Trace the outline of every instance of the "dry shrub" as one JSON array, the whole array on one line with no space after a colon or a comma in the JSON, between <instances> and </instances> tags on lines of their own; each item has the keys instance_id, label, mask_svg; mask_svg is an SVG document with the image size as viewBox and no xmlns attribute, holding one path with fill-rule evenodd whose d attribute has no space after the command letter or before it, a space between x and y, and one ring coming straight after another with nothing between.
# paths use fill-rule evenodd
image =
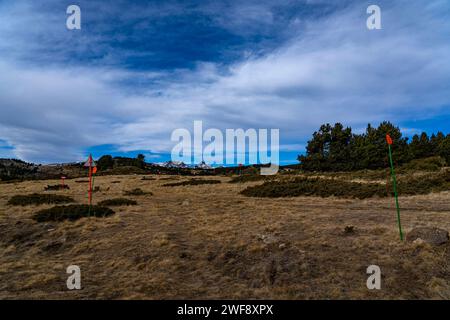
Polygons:
<instances>
[{"instance_id":1,"label":"dry shrub","mask_svg":"<svg viewBox=\"0 0 450 320\"><path fill-rule=\"evenodd\" d=\"M127 191L124 192L124 195L133 196L149 195L153 195L153 193L151 192L146 192L144 191L140 188L137 188Z\"/></svg>"},{"instance_id":2,"label":"dry shrub","mask_svg":"<svg viewBox=\"0 0 450 320\"><path fill-rule=\"evenodd\" d=\"M109 199L99 202L98 205L103 206L114 206L133 205L137 205L137 202L133 200L124 198L112 198L114 199Z\"/></svg>"},{"instance_id":3,"label":"dry shrub","mask_svg":"<svg viewBox=\"0 0 450 320\"><path fill-rule=\"evenodd\" d=\"M450 171L444 171L442 172L418 177L412 176L403 178L399 180L398 189L399 194L404 195L410 195L427 194L433 192L438 192L443 191L450 190Z\"/></svg>"},{"instance_id":4,"label":"dry shrub","mask_svg":"<svg viewBox=\"0 0 450 320\"><path fill-rule=\"evenodd\" d=\"M180 182L172 183L168 183L163 185L163 186L168 187L182 186L197 185L214 184L218 184L222 182L219 180L209 180L195 179L191 179L189 180Z\"/></svg>"},{"instance_id":5,"label":"dry shrub","mask_svg":"<svg viewBox=\"0 0 450 320\"><path fill-rule=\"evenodd\" d=\"M379 184L366 184L343 181L331 179L305 178L303 177L285 181L268 181L260 185L247 188L240 193L244 195L255 197L279 197L308 196L313 196L328 197L333 196L347 198L357 198L362 199L371 197L376 195L381 196L386 196L386 187Z\"/></svg>"},{"instance_id":6,"label":"dry shrub","mask_svg":"<svg viewBox=\"0 0 450 320\"><path fill-rule=\"evenodd\" d=\"M261 185L249 187L242 191L241 194L254 197L279 197L312 196L327 197L334 196L344 198L357 198L362 199L376 196L381 197L385 197L391 194L392 186L374 183L362 183L352 182L335 179L330 179L308 178L302 177L284 181L267 181ZM401 178L398 182L398 195L415 195L450 190L450 173L445 171L440 173L427 176L416 177L412 176Z\"/></svg>"},{"instance_id":7,"label":"dry shrub","mask_svg":"<svg viewBox=\"0 0 450 320\"><path fill-rule=\"evenodd\" d=\"M75 202L73 198L67 196L51 194L42 194L35 193L27 195L16 195L12 197L8 202L9 205L13 205L17 206L19 205L23 206L28 205L53 204L59 204L66 203Z\"/></svg>"},{"instance_id":8,"label":"dry shrub","mask_svg":"<svg viewBox=\"0 0 450 320\"><path fill-rule=\"evenodd\" d=\"M420 159L415 159L399 168L399 172L418 171L438 171L443 167L446 165L445 160L439 156L433 156L435 157L431 157Z\"/></svg>"},{"instance_id":9,"label":"dry shrub","mask_svg":"<svg viewBox=\"0 0 450 320\"><path fill-rule=\"evenodd\" d=\"M105 217L111 215L115 213L112 209L96 205L91 206L82 204L84 205L77 205L57 206L47 209L41 210L37 212L33 215L33 219L38 222L55 221L59 221L68 220L73 221L85 217Z\"/></svg>"},{"instance_id":10,"label":"dry shrub","mask_svg":"<svg viewBox=\"0 0 450 320\"><path fill-rule=\"evenodd\" d=\"M61 186L63 185L58 184L56 185L48 185L45 187L44 188L45 191L55 191L63 189L69 189L71 188L67 185Z\"/></svg>"},{"instance_id":11,"label":"dry shrub","mask_svg":"<svg viewBox=\"0 0 450 320\"><path fill-rule=\"evenodd\" d=\"M261 175L255 174L257 175L241 175L233 177L229 182L230 183L239 183L252 182L259 181L268 180L272 177L270 176Z\"/></svg>"}]
</instances>

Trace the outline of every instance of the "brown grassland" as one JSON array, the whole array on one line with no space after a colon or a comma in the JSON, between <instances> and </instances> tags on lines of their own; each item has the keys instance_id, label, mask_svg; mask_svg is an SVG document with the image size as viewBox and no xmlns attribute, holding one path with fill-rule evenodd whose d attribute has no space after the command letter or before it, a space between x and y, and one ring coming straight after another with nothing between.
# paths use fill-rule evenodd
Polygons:
<instances>
[{"instance_id":1,"label":"brown grassland","mask_svg":"<svg viewBox=\"0 0 450 320\"><path fill-rule=\"evenodd\" d=\"M136 201L137 205L111 207L117 213L104 218L84 218L74 221L38 223L31 218L36 211L55 206L51 204L16 206L6 204L12 196L43 192L44 186L58 184L58 180L32 181L0 184L0 299L220 299L450 299L450 244L439 246L399 241L393 198L348 199L311 197L255 198L240 194L246 187L261 184L263 180L229 184L230 177L213 177L222 183L210 184L162 186L168 183L190 181L190 177L153 176L154 180L142 180L142 175L98 176L95 184L101 188L94 195L94 203L123 196L126 191L141 188L146 194L126 197ZM403 227L406 233L417 226L432 226L450 230L450 190L431 194L400 197ZM65 180L71 190L46 192L72 197L76 203L85 204L87 200L86 183L77 183L73 180ZM380 266L382 273L382 290L368 290L366 268L373 264ZM68 265L80 265L82 289L69 291L66 286ZM354 233L344 232L346 226L354 226Z\"/></svg>"}]
</instances>

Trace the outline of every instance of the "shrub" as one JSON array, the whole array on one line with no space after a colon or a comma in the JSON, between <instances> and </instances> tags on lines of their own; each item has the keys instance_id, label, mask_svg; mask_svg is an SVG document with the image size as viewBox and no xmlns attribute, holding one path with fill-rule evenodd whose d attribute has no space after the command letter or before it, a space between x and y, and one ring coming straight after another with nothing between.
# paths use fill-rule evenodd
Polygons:
<instances>
[{"instance_id":1,"label":"shrub","mask_svg":"<svg viewBox=\"0 0 450 320\"><path fill-rule=\"evenodd\" d=\"M64 185L64 186L57 184L59 185L48 185L45 187L44 188L45 191L54 191L64 189L70 189L70 187L68 185Z\"/></svg>"},{"instance_id":2,"label":"shrub","mask_svg":"<svg viewBox=\"0 0 450 320\"><path fill-rule=\"evenodd\" d=\"M129 191L126 191L125 190L124 195L133 196L150 195L153 195L153 193L144 191L140 188L136 188Z\"/></svg>"},{"instance_id":3,"label":"shrub","mask_svg":"<svg viewBox=\"0 0 450 320\"><path fill-rule=\"evenodd\" d=\"M357 198L362 199L376 196L381 197L385 197L392 194L392 185L388 185L373 183L359 183L333 179L307 178L303 177L284 181L267 181L261 185L249 187L243 190L241 194L254 197L280 197L309 196L329 197L333 196L345 198ZM450 190L450 171L444 171L444 172L427 176L413 177L415 176L398 179L398 195L415 195Z\"/></svg>"},{"instance_id":4,"label":"shrub","mask_svg":"<svg viewBox=\"0 0 450 320\"><path fill-rule=\"evenodd\" d=\"M269 179L270 179L269 176L261 175L250 175L244 174L246 175L241 175L233 177L229 182L230 183L241 183L259 181Z\"/></svg>"},{"instance_id":5,"label":"shrub","mask_svg":"<svg viewBox=\"0 0 450 320\"><path fill-rule=\"evenodd\" d=\"M112 199L109 199L99 202L98 205L103 206L112 206L137 205L137 202L133 200L124 198L116 198Z\"/></svg>"},{"instance_id":6,"label":"shrub","mask_svg":"<svg viewBox=\"0 0 450 320\"><path fill-rule=\"evenodd\" d=\"M401 195L410 195L427 194L433 192L438 192L443 191L450 190L450 171L445 171L437 174L433 174L426 176L421 176L415 177L415 176L399 179L398 188L398 193Z\"/></svg>"},{"instance_id":7,"label":"shrub","mask_svg":"<svg viewBox=\"0 0 450 320\"><path fill-rule=\"evenodd\" d=\"M167 187L182 186L195 185L214 184L218 184L222 182L219 180L209 180L195 179L191 179L189 180L180 182L170 183L164 184L163 186Z\"/></svg>"},{"instance_id":8,"label":"shrub","mask_svg":"<svg viewBox=\"0 0 450 320\"><path fill-rule=\"evenodd\" d=\"M41 210L37 212L33 215L33 219L38 222L55 221L61 221L66 220L73 221L81 218L90 216L95 217L104 217L109 216L115 213L112 209L96 205L91 206L87 205L69 205L65 206L57 206L47 209Z\"/></svg>"},{"instance_id":9,"label":"shrub","mask_svg":"<svg viewBox=\"0 0 450 320\"><path fill-rule=\"evenodd\" d=\"M243 190L241 194L254 197L276 197L311 196L329 197L332 196L347 198L357 198L362 199L374 196L386 196L386 186L378 184L358 183L343 181L332 179L304 178L303 177L285 181L267 181L261 185L249 187Z\"/></svg>"},{"instance_id":10,"label":"shrub","mask_svg":"<svg viewBox=\"0 0 450 320\"><path fill-rule=\"evenodd\" d=\"M73 198L67 196L51 194L40 194L35 193L27 195L16 195L11 198L8 202L9 205L19 205L23 206L28 205L53 204L59 204L66 203L75 202Z\"/></svg>"},{"instance_id":11,"label":"shrub","mask_svg":"<svg viewBox=\"0 0 450 320\"><path fill-rule=\"evenodd\" d=\"M438 156L434 156L436 157L432 157L421 159L417 159L413 160L399 168L399 172L410 171L439 171L441 167L445 166L445 160Z\"/></svg>"},{"instance_id":12,"label":"shrub","mask_svg":"<svg viewBox=\"0 0 450 320\"><path fill-rule=\"evenodd\" d=\"M355 231L355 227L353 226L346 226L344 230L344 233L347 234L353 234Z\"/></svg>"}]
</instances>

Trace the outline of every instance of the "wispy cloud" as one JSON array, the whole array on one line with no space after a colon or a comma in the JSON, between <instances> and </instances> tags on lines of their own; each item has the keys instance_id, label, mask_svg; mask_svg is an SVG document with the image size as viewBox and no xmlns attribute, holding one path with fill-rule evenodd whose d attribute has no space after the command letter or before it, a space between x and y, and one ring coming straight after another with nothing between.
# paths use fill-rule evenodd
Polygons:
<instances>
[{"instance_id":1,"label":"wispy cloud","mask_svg":"<svg viewBox=\"0 0 450 320\"><path fill-rule=\"evenodd\" d=\"M144 150L154 153L170 152L173 144L170 140L170 132L176 128L192 128L193 120L203 120L205 126L219 128L280 128L281 144L291 151L294 145L300 148L321 123L338 121L357 127L387 119L397 121L425 118L446 113L450 104L450 21L447 17L450 9L447 1L379 1L382 8L383 30L370 31L365 27L367 3L348 1L338 7L329 1L305 1L294 10L289 2L278 4L262 3L192 6L175 2L169 2L161 8L155 5L120 7L120 3L101 8L96 1L87 7L98 9L99 19L87 9L89 24L78 34L64 30L64 9L54 3L41 11L28 0L0 5L0 138L12 145L16 156L31 161L68 161L81 158L86 148L104 144L116 145L121 151ZM178 52L165 56L165 50L178 48L173 44L160 46L155 50L137 43L146 40L139 29L161 32L159 42L178 40L181 34L187 38ZM213 48L205 54L191 51L200 43L194 32L209 31L204 44ZM124 15L117 24L124 30L115 34L103 19L109 15L115 17L119 9ZM178 32L172 21L189 14L192 25L180 23ZM147 18L163 14L162 26ZM240 54L220 54L231 50ZM167 63L172 59L187 63ZM100 33L91 29L94 25L99 27ZM226 39L211 40L226 35Z\"/></svg>"}]
</instances>

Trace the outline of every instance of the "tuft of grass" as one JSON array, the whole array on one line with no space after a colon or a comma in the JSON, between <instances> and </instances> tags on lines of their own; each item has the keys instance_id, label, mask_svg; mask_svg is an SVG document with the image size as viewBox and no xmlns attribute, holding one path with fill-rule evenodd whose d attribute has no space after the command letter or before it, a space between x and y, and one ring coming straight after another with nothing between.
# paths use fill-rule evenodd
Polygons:
<instances>
[{"instance_id":1,"label":"tuft of grass","mask_svg":"<svg viewBox=\"0 0 450 320\"><path fill-rule=\"evenodd\" d=\"M169 187L182 186L197 185L214 184L218 184L222 182L219 180L212 180L194 179L190 179L190 180L179 182L163 184L162 186Z\"/></svg>"},{"instance_id":2,"label":"tuft of grass","mask_svg":"<svg viewBox=\"0 0 450 320\"><path fill-rule=\"evenodd\" d=\"M128 191L126 191L124 193L124 195L131 196L151 195L153 195L153 193L151 192L146 192L144 191L140 188L136 188Z\"/></svg>"},{"instance_id":3,"label":"tuft of grass","mask_svg":"<svg viewBox=\"0 0 450 320\"><path fill-rule=\"evenodd\" d=\"M98 205L103 206L112 206L137 205L137 202L133 200L124 198L112 198L114 199L109 199L99 202Z\"/></svg>"},{"instance_id":4,"label":"tuft of grass","mask_svg":"<svg viewBox=\"0 0 450 320\"><path fill-rule=\"evenodd\" d=\"M33 215L33 219L38 222L57 221L61 221L65 220L74 221L81 218L90 216L93 217L106 217L111 215L115 213L112 209L96 205L91 206L82 204L84 205L77 205L57 206L47 209L41 210L37 212Z\"/></svg>"},{"instance_id":5,"label":"tuft of grass","mask_svg":"<svg viewBox=\"0 0 450 320\"><path fill-rule=\"evenodd\" d=\"M22 206L30 205L51 204L59 204L66 203L75 202L73 198L67 196L51 194L44 194L32 193L34 194L22 195L16 195L10 198L8 202L9 205Z\"/></svg>"}]
</instances>

